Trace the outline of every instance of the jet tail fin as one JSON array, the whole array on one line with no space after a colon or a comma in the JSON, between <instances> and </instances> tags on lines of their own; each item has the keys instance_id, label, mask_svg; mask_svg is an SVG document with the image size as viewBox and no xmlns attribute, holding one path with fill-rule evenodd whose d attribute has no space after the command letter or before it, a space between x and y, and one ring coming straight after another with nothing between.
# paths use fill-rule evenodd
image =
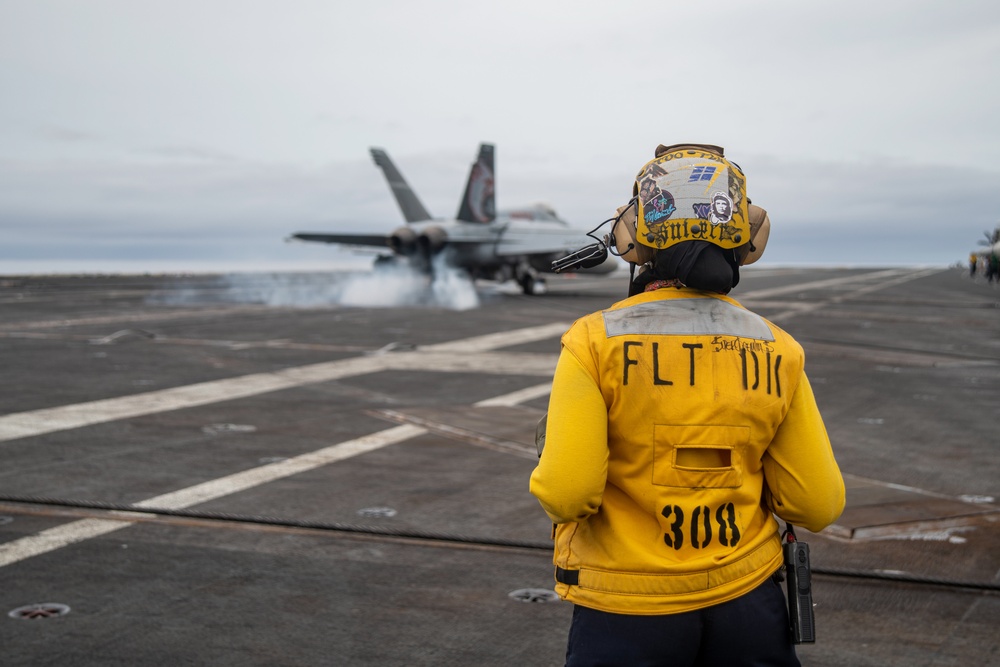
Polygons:
<instances>
[{"instance_id":1,"label":"jet tail fin","mask_svg":"<svg viewBox=\"0 0 1000 667\"><path fill-rule=\"evenodd\" d=\"M494 145L482 143L480 147L478 158L472 166L457 217L460 221L479 223L489 223L494 221L496 216L494 189Z\"/></svg>"},{"instance_id":2,"label":"jet tail fin","mask_svg":"<svg viewBox=\"0 0 1000 667\"><path fill-rule=\"evenodd\" d=\"M407 183L388 155L383 149L371 148L370 151L376 165L381 168L396 200L407 222L418 222L432 219L432 217L417 197L415 193Z\"/></svg>"}]
</instances>

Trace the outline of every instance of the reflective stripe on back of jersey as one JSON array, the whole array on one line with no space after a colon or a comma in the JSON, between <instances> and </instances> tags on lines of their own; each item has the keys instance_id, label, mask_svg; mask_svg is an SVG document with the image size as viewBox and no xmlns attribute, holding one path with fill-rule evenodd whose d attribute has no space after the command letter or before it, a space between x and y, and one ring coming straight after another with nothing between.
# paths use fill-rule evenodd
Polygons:
<instances>
[{"instance_id":1,"label":"reflective stripe on back of jersey","mask_svg":"<svg viewBox=\"0 0 1000 667\"><path fill-rule=\"evenodd\" d=\"M723 335L769 341L773 341L774 337L767 323L756 314L721 300L713 298L692 298L650 302L602 312L607 337L628 335Z\"/></svg>"}]
</instances>

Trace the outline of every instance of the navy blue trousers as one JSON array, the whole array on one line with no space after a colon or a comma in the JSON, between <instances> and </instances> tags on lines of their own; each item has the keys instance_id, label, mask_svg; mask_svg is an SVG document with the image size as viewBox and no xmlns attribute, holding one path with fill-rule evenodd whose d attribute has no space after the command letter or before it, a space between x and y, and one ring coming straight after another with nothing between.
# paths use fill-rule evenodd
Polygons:
<instances>
[{"instance_id":1,"label":"navy blue trousers","mask_svg":"<svg viewBox=\"0 0 1000 667\"><path fill-rule=\"evenodd\" d=\"M566 667L749 667L753 666L800 667L788 630L788 615L785 596L780 584L772 577L754 590L735 600L699 610L669 615L647 616L616 614L575 606L569 637Z\"/></svg>"}]
</instances>

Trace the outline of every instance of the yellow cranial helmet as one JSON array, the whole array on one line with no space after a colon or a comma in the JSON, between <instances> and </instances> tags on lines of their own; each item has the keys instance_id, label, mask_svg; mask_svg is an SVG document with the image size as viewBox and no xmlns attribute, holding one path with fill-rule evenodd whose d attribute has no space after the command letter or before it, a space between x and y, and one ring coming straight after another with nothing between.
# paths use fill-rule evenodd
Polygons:
<instances>
[{"instance_id":1,"label":"yellow cranial helmet","mask_svg":"<svg viewBox=\"0 0 1000 667\"><path fill-rule=\"evenodd\" d=\"M751 232L745 177L739 167L725 158L721 147L695 144L680 144L667 147L661 145L656 152L656 157L641 168L636 176L633 191L636 209L635 241L641 245L658 250L665 249L684 241L707 241L728 250L750 243Z\"/></svg>"}]
</instances>

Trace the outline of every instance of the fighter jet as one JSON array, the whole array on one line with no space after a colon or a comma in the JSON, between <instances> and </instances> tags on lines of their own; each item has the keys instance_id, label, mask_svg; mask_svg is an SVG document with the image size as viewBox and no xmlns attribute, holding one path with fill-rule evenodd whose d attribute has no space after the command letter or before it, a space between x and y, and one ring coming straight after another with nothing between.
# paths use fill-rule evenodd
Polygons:
<instances>
[{"instance_id":1,"label":"fighter jet","mask_svg":"<svg viewBox=\"0 0 1000 667\"><path fill-rule=\"evenodd\" d=\"M437 260L443 260L446 265L464 271L473 279L516 280L524 294L531 295L544 291L544 280L539 273L554 272L551 264L592 241L583 231L573 229L550 208L540 205L523 209L497 212L495 208L494 145L483 143L471 168L456 219L433 219L384 150L377 148L370 149L375 164L381 168L407 224L387 235L358 232L300 232L292 235L292 239L325 243L386 248L392 252L376 262L397 259L406 261L426 274L432 274ZM617 260L602 258L584 271L608 274L615 269Z\"/></svg>"}]
</instances>

